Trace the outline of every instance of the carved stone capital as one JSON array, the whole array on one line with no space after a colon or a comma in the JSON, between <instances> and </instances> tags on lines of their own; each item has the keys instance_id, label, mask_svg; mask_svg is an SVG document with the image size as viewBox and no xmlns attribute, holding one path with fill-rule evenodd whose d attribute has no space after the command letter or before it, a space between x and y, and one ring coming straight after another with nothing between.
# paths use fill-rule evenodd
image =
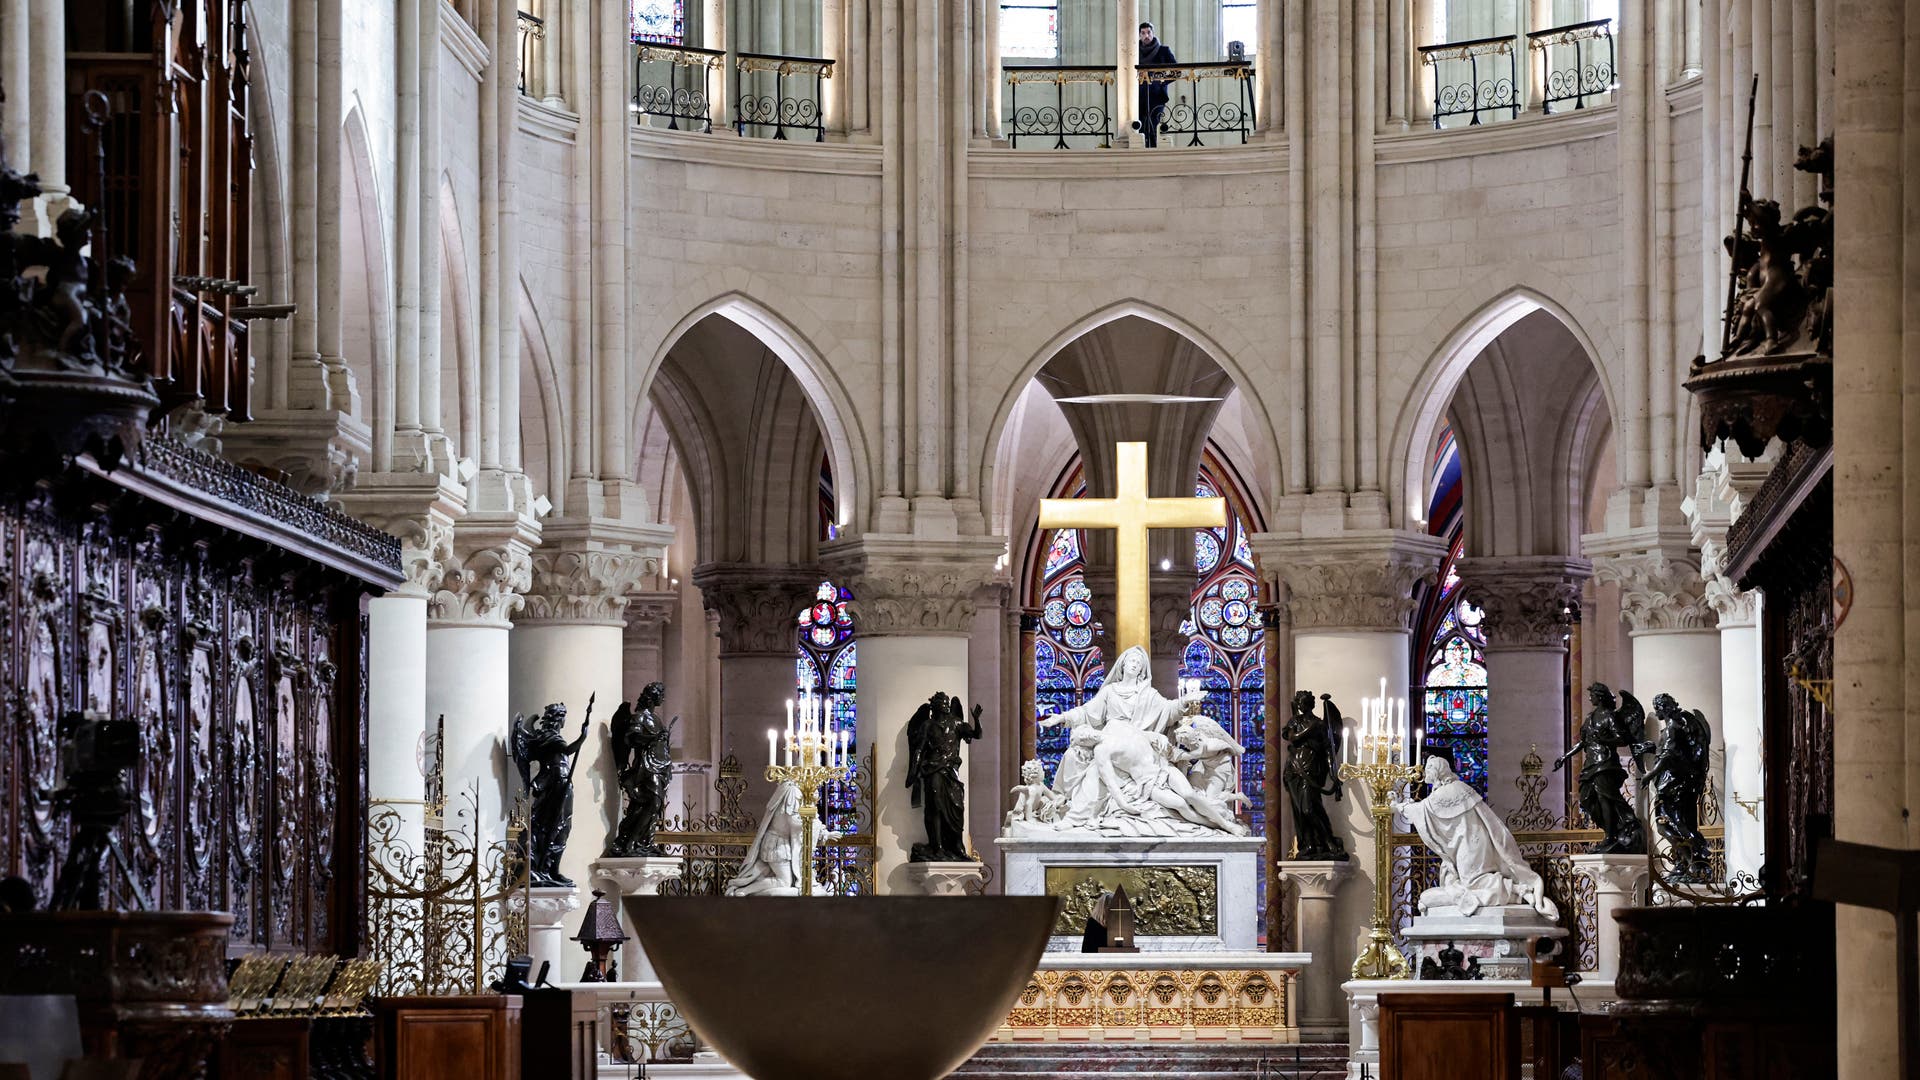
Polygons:
<instances>
[{"instance_id":1,"label":"carved stone capital","mask_svg":"<svg viewBox=\"0 0 1920 1080\"><path fill-rule=\"evenodd\" d=\"M670 591L639 591L628 596L624 616L627 642L657 646L663 641L665 629L673 620L679 608L679 593Z\"/></svg>"},{"instance_id":2,"label":"carved stone capital","mask_svg":"<svg viewBox=\"0 0 1920 1080\"><path fill-rule=\"evenodd\" d=\"M1626 904L1636 904L1649 878L1648 862L1644 856L1627 856L1607 854L1582 854L1569 857L1574 872L1590 878L1595 882L1596 892L1603 897L1623 898ZM1615 904L1623 901L1616 899Z\"/></svg>"},{"instance_id":3,"label":"carved stone capital","mask_svg":"<svg viewBox=\"0 0 1920 1080\"><path fill-rule=\"evenodd\" d=\"M509 628L512 616L521 609L533 575L532 552L540 537L538 522L528 515L469 515L456 525L452 556L446 561L439 587L428 599L428 619L435 624Z\"/></svg>"},{"instance_id":4,"label":"carved stone capital","mask_svg":"<svg viewBox=\"0 0 1920 1080\"><path fill-rule=\"evenodd\" d=\"M1714 629L1718 618L1705 596L1706 586L1695 560L1663 550L1598 555L1593 560L1595 580L1620 587L1622 613L1634 633Z\"/></svg>"},{"instance_id":5,"label":"carved stone capital","mask_svg":"<svg viewBox=\"0 0 1920 1080\"><path fill-rule=\"evenodd\" d=\"M1435 575L1447 548L1443 540L1422 533L1381 531L1322 537L1256 534L1250 540L1263 574L1283 585L1286 604L1296 631L1407 630L1415 606L1414 585Z\"/></svg>"},{"instance_id":6,"label":"carved stone capital","mask_svg":"<svg viewBox=\"0 0 1920 1080\"><path fill-rule=\"evenodd\" d=\"M451 476L433 473L357 474L350 490L336 494L329 500L343 511L400 538L402 546L402 568L407 581L395 592L399 595L428 599L440 590L449 566L454 562L455 523L466 513L463 487Z\"/></svg>"},{"instance_id":7,"label":"carved stone capital","mask_svg":"<svg viewBox=\"0 0 1920 1080\"><path fill-rule=\"evenodd\" d=\"M684 861L677 857L642 857L604 857L593 862L590 866L593 882L611 884L613 895L620 896L638 895L643 896L657 895L662 884L680 879L684 870Z\"/></svg>"},{"instance_id":8,"label":"carved stone capital","mask_svg":"<svg viewBox=\"0 0 1920 1080\"><path fill-rule=\"evenodd\" d=\"M543 529L543 544L532 553L532 576L525 603L515 621L521 625L546 622L622 626L630 592L644 579L657 576L673 530L662 526L634 526L611 521L562 519L548 522Z\"/></svg>"},{"instance_id":9,"label":"carved stone capital","mask_svg":"<svg viewBox=\"0 0 1920 1080\"><path fill-rule=\"evenodd\" d=\"M1551 557L1462 559L1459 570L1466 599L1485 613L1483 625L1491 649L1531 649L1564 648L1565 638L1578 615L1582 582L1593 573L1588 561Z\"/></svg>"},{"instance_id":10,"label":"carved stone capital","mask_svg":"<svg viewBox=\"0 0 1920 1080\"><path fill-rule=\"evenodd\" d=\"M1739 589L1725 577L1716 574L1705 578L1704 600L1718 616L1718 625L1722 630L1757 625L1759 602L1758 592Z\"/></svg>"},{"instance_id":11,"label":"carved stone capital","mask_svg":"<svg viewBox=\"0 0 1920 1080\"><path fill-rule=\"evenodd\" d=\"M231 460L251 467L262 466L285 475L287 483L304 494L321 497L353 488L360 464L371 457L371 432L366 424L347 413L332 409L300 409L296 410L261 410L247 423L222 426L219 437L224 454Z\"/></svg>"},{"instance_id":12,"label":"carved stone capital","mask_svg":"<svg viewBox=\"0 0 1920 1080\"><path fill-rule=\"evenodd\" d=\"M748 656L792 656L796 647L796 619L800 609L808 603L823 576L819 570L781 565L733 563L707 563L694 567L692 581L701 591L704 608L716 618L721 658Z\"/></svg>"},{"instance_id":13,"label":"carved stone capital","mask_svg":"<svg viewBox=\"0 0 1920 1080\"><path fill-rule=\"evenodd\" d=\"M535 887L528 890L527 916L530 928L557 927L565 916L581 906L578 890L573 887L560 886L556 887Z\"/></svg>"},{"instance_id":14,"label":"carved stone capital","mask_svg":"<svg viewBox=\"0 0 1920 1080\"><path fill-rule=\"evenodd\" d=\"M855 623L861 636L963 636L970 633L979 589L994 580L996 562L1006 550L1003 538L938 539L868 535L824 546L820 554L831 578L852 592Z\"/></svg>"},{"instance_id":15,"label":"carved stone capital","mask_svg":"<svg viewBox=\"0 0 1920 1080\"><path fill-rule=\"evenodd\" d=\"M1332 900L1342 885L1354 872L1354 863L1347 861L1319 860L1283 860L1276 864L1282 878L1294 883L1302 900Z\"/></svg>"}]
</instances>

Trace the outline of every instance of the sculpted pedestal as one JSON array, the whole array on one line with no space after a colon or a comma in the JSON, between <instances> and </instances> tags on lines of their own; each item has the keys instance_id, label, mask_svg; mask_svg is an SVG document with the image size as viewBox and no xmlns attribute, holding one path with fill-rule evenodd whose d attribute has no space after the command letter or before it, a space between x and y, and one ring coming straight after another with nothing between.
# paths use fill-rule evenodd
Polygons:
<instances>
[{"instance_id":1,"label":"sculpted pedestal","mask_svg":"<svg viewBox=\"0 0 1920 1080\"><path fill-rule=\"evenodd\" d=\"M567 947L564 918L582 905L577 887L531 887L528 899L528 949L533 962L530 977L537 976L543 963L550 963L549 980L555 982L568 980L578 975L567 971Z\"/></svg>"},{"instance_id":2,"label":"sculpted pedestal","mask_svg":"<svg viewBox=\"0 0 1920 1080\"><path fill-rule=\"evenodd\" d=\"M966 896L973 884L985 881L985 869L983 863L971 861L951 862L909 862L904 871L913 891L930 896Z\"/></svg>"},{"instance_id":3,"label":"sculpted pedestal","mask_svg":"<svg viewBox=\"0 0 1920 1080\"><path fill-rule=\"evenodd\" d=\"M619 897L634 895L649 896L658 894L662 884L680 879L684 871L684 863L679 857L605 857L595 860L590 867L592 880L610 887L608 892ZM624 904L616 904L624 931L629 935L626 981L650 982L657 981L657 976L646 956L634 927L628 923Z\"/></svg>"},{"instance_id":4,"label":"sculpted pedestal","mask_svg":"<svg viewBox=\"0 0 1920 1080\"><path fill-rule=\"evenodd\" d=\"M1342 1040L1347 1029L1346 1000L1341 988L1341 970L1323 959L1335 954L1335 897L1355 869L1350 861L1318 860L1290 860L1277 863L1280 877L1293 885L1298 899L1295 925L1297 949L1322 961L1309 966L1302 976L1299 1023L1304 1039Z\"/></svg>"},{"instance_id":5,"label":"sculpted pedestal","mask_svg":"<svg viewBox=\"0 0 1920 1080\"><path fill-rule=\"evenodd\" d=\"M1619 972L1620 936L1614 913L1621 908L1640 904L1649 877L1648 862L1644 855L1587 854L1570 856L1570 861L1575 873L1592 879L1595 884L1597 937L1595 970L1587 975L1590 981L1612 981Z\"/></svg>"}]
</instances>

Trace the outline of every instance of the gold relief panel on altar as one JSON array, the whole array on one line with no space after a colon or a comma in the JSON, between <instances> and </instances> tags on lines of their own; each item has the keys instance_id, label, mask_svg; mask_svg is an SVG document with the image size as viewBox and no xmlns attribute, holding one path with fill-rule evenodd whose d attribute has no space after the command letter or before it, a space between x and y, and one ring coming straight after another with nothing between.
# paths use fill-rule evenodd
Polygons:
<instances>
[{"instance_id":1,"label":"gold relief panel on altar","mask_svg":"<svg viewBox=\"0 0 1920 1080\"><path fill-rule=\"evenodd\" d=\"M1219 934L1217 867L1191 864L1187 866L1048 866L1045 870L1045 893L1064 899L1052 932L1057 935L1081 935L1094 904L1103 893L1123 885L1135 914L1135 929L1138 936L1209 936Z\"/></svg>"}]
</instances>

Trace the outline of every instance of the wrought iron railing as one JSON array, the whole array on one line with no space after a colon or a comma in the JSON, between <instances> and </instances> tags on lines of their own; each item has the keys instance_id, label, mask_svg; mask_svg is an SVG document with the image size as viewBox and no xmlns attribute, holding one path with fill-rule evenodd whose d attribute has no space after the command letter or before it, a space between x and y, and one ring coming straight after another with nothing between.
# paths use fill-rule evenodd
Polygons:
<instances>
[{"instance_id":1,"label":"wrought iron railing","mask_svg":"<svg viewBox=\"0 0 1920 1080\"><path fill-rule=\"evenodd\" d=\"M536 57L536 42L544 46L545 24L541 17L523 10L517 12L518 48L518 90L523 95L529 94L529 72L533 70Z\"/></svg>"},{"instance_id":2,"label":"wrought iron railing","mask_svg":"<svg viewBox=\"0 0 1920 1080\"><path fill-rule=\"evenodd\" d=\"M1109 65L1039 67L1009 66L1003 72L1008 85L1009 110L1005 130L1011 148L1019 149L1021 139L1053 139L1052 149L1070 149L1072 138L1096 139L1098 148L1111 148L1113 133L1111 96L1118 70Z\"/></svg>"},{"instance_id":3,"label":"wrought iron railing","mask_svg":"<svg viewBox=\"0 0 1920 1080\"><path fill-rule=\"evenodd\" d=\"M827 59L741 52L737 54L735 78L735 133L745 136L752 127L757 134L769 131L774 140L788 140L788 131L813 132L814 141L824 141L823 85L832 76L834 61Z\"/></svg>"},{"instance_id":4,"label":"wrought iron railing","mask_svg":"<svg viewBox=\"0 0 1920 1080\"><path fill-rule=\"evenodd\" d=\"M406 835L405 816L394 801L373 800L369 802L367 899L370 957L382 964L377 991L383 995L439 995L484 993L510 957L527 952L529 868L523 854L525 811L517 807L509 819L505 840L488 840L479 830L477 785L463 790L456 813L448 819L443 801L425 802L421 846L416 850Z\"/></svg>"},{"instance_id":5,"label":"wrought iron railing","mask_svg":"<svg viewBox=\"0 0 1920 1080\"><path fill-rule=\"evenodd\" d=\"M1527 35L1528 49L1539 57L1543 114L1553 114L1556 105L1571 101L1575 110L1585 108L1590 100L1611 93L1615 82L1615 51L1611 20L1600 19L1532 32Z\"/></svg>"},{"instance_id":6,"label":"wrought iron railing","mask_svg":"<svg viewBox=\"0 0 1920 1080\"><path fill-rule=\"evenodd\" d=\"M1432 82L1432 119L1435 128L1441 128L1449 117L1470 116L1469 126L1481 124L1483 115L1492 116L1504 110L1517 119L1523 104L1518 80L1517 43L1513 36L1499 36L1419 47L1421 63L1430 70Z\"/></svg>"},{"instance_id":7,"label":"wrought iron railing","mask_svg":"<svg viewBox=\"0 0 1920 1080\"><path fill-rule=\"evenodd\" d=\"M719 896L747 859L758 823L758 815L740 805L747 786L739 759L728 754L719 765L714 786L717 809L701 817L692 813L691 806L666 822L668 827L656 833L656 841L684 863L681 877L660 887L663 894ZM845 835L824 842L815 854L815 877L828 894L840 896L874 895L875 889L874 805L873 758L871 750L858 761L845 783L853 789L852 812L839 815L822 813L821 825Z\"/></svg>"},{"instance_id":8,"label":"wrought iron railing","mask_svg":"<svg viewBox=\"0 0 1920 1080\"><path fill-rule=\"evenodd\" d=\"M714 73L724 66L725 53L718 50L637 41L634 45L634 85L633 108L637 116L666 118L666 129L711 132L712 81Z\"/></svg>"},{"instance_id":9,"label":"wrought iron railing","mask_svg":"<svg viewBox=\"0 0 1920 1080\"><path fill-rule=\"evenodd\" d=\"M1139 86L1164 85L1169 89L1169 101L1159 120L1159 135L1188 136L1186 147L1206 146L1201 136L1212 134L1237 134L1244 145L1256 124L1256 113L1253 64L1244 60L1180 65L1142 65L1137 69ZM1140 117L1142 125L1150 118Z\"/></svg>"}]
</instances>

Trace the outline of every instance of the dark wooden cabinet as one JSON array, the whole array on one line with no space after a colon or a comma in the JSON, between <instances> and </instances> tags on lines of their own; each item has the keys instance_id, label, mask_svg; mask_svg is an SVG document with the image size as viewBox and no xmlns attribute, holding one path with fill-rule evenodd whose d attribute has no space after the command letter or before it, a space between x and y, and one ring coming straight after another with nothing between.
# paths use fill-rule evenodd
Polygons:
<instances>
[{"instance_id":1,"label":"dark wooden cabinet","mask_svg":"<svg viewBox=\"0 0 1920 1080\"><path fill-rule=\"evenodd\" d=\"M477 995L473 996L372 998L368 1003L376 1018L376 1075L383 1080L519 1080L521 1073L521 998L507 995Z\"/></svg>"},{"instance_id":2,"label":"dark wooden cabinet","mask_svg":"<svg viewBox=\"0 0 1920 1080\"><path fill-rule=\"evenodd\" d=\"M1385 993L1380 996L1381 1077L1393 1080L1519 1080L1521 1073L1520 1028L1512 993Z\"/></svg>"}]
</instances>

